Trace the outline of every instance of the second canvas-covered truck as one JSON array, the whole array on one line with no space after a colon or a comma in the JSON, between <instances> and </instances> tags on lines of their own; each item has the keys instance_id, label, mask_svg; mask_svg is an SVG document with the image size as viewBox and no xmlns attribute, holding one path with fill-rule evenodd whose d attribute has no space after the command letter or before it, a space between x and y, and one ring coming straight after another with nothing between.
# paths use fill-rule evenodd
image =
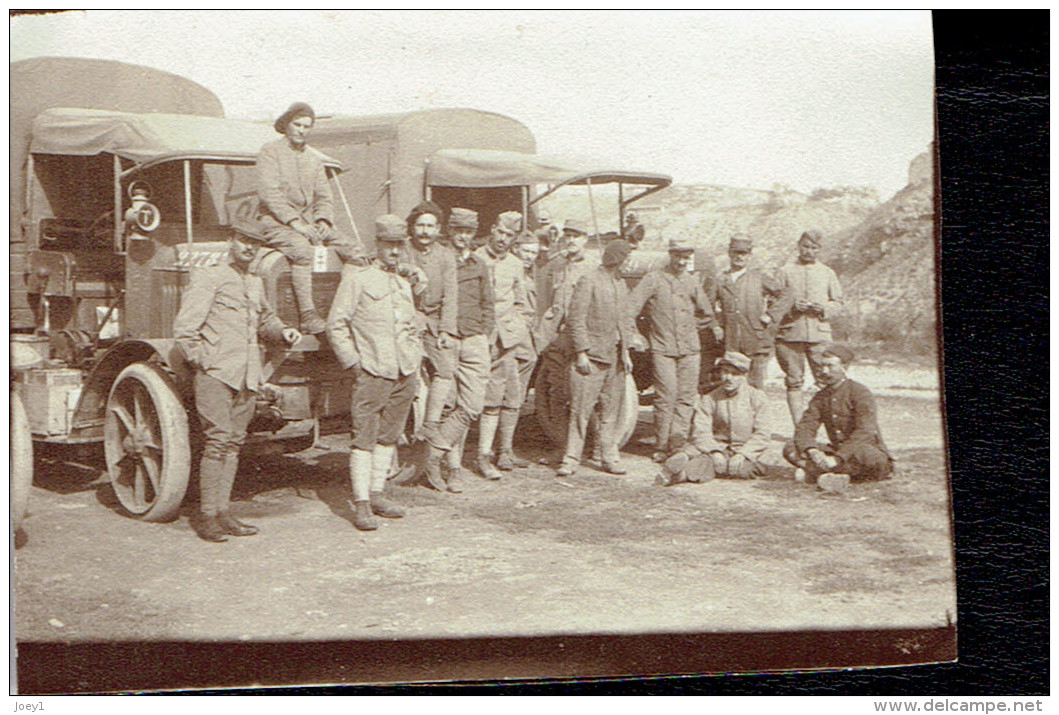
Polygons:
<instances>
[{"instance_id":1,"label":"second canvas-covered truck","mask_svg":"<svg viewBox=\"0 0 1059 715\"><path fill-rule=\"evenodd\" d=\"M141 114L87 109L51 108L34 119L27 166L22 227L27 248L26 295L35 322L34 332L11 337L14 343L41 351L41 363L14 372L14 386L27 408L29 428L35 441L69 444L103 442L109 476L119 503L131 514L152 522L174 517L188 487L194 439L198 438L187 368L172 338L173 321L191 270L225 260L232 221L254 215L257 207L256 155L261 146L276 136L269 126L219 118L157 113ZM319 421L348 414L349 383L329 350L309 335L296 348L265 353L267 382L257 402L250 438L282 441L294 449L308 447ZM285 324L298 325L288 263L278 252L265 250L252 268L264 281L268 298ZM320 247L316 255L314 289L317 306L327 311L342 267L333 249ZM337 161L324 157L331 178L342 170Z\"/></svg>"}]
</instances>

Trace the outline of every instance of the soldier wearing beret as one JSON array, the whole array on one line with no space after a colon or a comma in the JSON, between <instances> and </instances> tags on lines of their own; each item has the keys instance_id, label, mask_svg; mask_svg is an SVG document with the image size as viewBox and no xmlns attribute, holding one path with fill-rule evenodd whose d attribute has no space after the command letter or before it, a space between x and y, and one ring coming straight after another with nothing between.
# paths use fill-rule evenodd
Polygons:
<instances>
[{"instance_id":1,"label":"soldier wearing beret","mask_svg":"<svg viewBox=\"0 0 1059 715\"><path fill-rule=\"evenodd\" d=\"M400 265L406 239L406 222L398 216L387 214L377 219L375 224L376 260L368 266L345 265L327 320L327 331L335 354L342 367L355 373L351 402L352 440L350 468L354 506L354 526L361 531L377 529L375 517L396 518L404 517L404 510L383 494L387 475L392 464L396 447L418 387L418 375L423 353L416 319L415 294L425 289L425 279L421 269Z\"/></svg>"},{"instance_id":2,"label":"soldier wearing beret","mask_svg":"<svg viewBox=\"0 0 1059 715\"><path fill-rule=\"evenodd\" d=\"M780 322L775 348L777 360L786 375L787 399L792 421L796 426L804 409L804 394L803 389L806 362L812 360L813 346L831 342L832 337L831 320L843 303L842 288L834 271L816 259L822 243L822 235L817 229L803 232L798 242L798 262L783 265L776 275L779 285L790 293L794 304Z\"/></svg>"},{"instance_id":3,"label":"soldier wearing beret","mask_svg":"<svg viewBox=\"0 0 1059 715\"><path fill-rule=\"evenodd\" d=\"M315 114L309 105L297 101L275 121L273 128L284 137L263 146L257 159L259 205L258 218L269 246L280 251L290 261L292 286L298 306L300 323L304 332L316 334L324 332L325 324L316 309L312 293L312 268L315 245L333 245L343 261L366 263L364 247L354 239L339 233L334 226L334 203L323 160L306 142L315 122Z\"/></svg>"},{"instance_id":4,"label":"soldier wearing beret","mask_svg":"<svg viewBox=\"0 0 1059 715\"><path fill-rule=\"evenodd\" d=\"M417 308L423 316L426 328L422 336L426 368L430 380L424 420L424 432L437 426L448 395L452 388L455 365L454 347L456 342L457 302L457 272L455 254L450 248L438 242L441 231L443 210L431 201L424 201L414 208L407 219L410 241L403 257L404 261L421 269L426 277L426 289L417 296Z\"/></svg>"},{"instance_id":5,"label":"soldier wearing beret","mask_svg":"<svg viewBox=\"0 0 1059 715\"><path fill-rule=\"evenodd\" d=\"M257 528L239 521L229 514L230 496L237 469L239 452L246 439L247 429L254 412L256 394L265 379L258 341L259 337L284 342L291 347L302 339L298 330L283 325L266 299L262 280L248 269L265 238L254 225L240 224L234 227L227 244L228 258L219 265L192 270L189 284L183 293L173 329L174 339L192 370L196 410L204 430L205 440L199 471L201 499L200 512L191 522L201 539L213 542L227 541L227 535L244 536L256 534Z\"/></svg>"},{"instance_id":6,"label":"soldier wearing beret","mask_svg":"<svg viewBox=\"0 0 1059 715\"><path fill-rule=\"evenodd\" d=\"M426 431L428 446L423 470L428 482L439 491L462 492L462 455L468 429L482 412L491 369L490 338L495 332L493 281L488 263L470 248L478 226L478 215L473 211L458 207L452 209L448 222L449 237L456 254L456 278L458 286L458 305L454 343L455 365L455 406L442 420L436 429Z\"/></svg>"},{"instance_id":7,"label":"soldier wearing beret","mask_svg":"<svg viewBox=\"0 0 1059 715\"><path fill-rule=\"evenodd\" d=\"M878 424L874 397L866 386L847 378L846 371L854 356L850 349L841 345L832 345L822 349L819 367L823 388L813 397L798 423L793 440L784 447L783 455L796 469L796 480L816 482L827 491L842 491L851 481L869 481L889 478L893 470L893 460L883 440ZM830 442L817 442L817 434L822 424Z\"/></svg>"},{"instance_id":8,"label":"soldier wearing beret","mask_svg":"<svg viewBox=\"0 0 1059 715\"><path fill-rule=\"evenodd\" d=\"M760 269L749 265L753 244L748 236L740 234L731 238L728 251L730 267L719 274L715 286L715 297L720 309L720 324L716 329L716 338L723 339L726 352L739 352L752 359L748 382L757 389L763 389L770 355L779 323L788 312L793 302L787 289Z\"/></svg>"},{"instance_id":9,"label":"soldier wearing beret","mask_svg":"<svg viewBox=\"0 0 1059 715\"><path fill-rule=\"evenodd\" d=\"M760 459L768 445L770 435L768 418L767 399L764 392L748 384L747 377L751 364L750 359L741 353L727 352L718 362L722 377L721 385L699 399L695 413L692 440L665 461L658 483L669 485L684 481L701 482L717 477L747 479L764 474Z\"/></svg>"},{"instance_id":10,"label":"soldier wearing beret","mask_svg":"<svg viewBox=\"0 0 1059 715\"><path fill-rule=\"evenodd\" d=\"M656 441L656 461L660 461L685 441L690 431L692 416L698 396L701 350L698 330L701 323L709 326L713 321L713 311L710 300L699 281L689 271L694 251L693 243L685 239L675 238L670 241L668 266L648 272L631 293L630 312L634 320L646 308L650 328L649 339L655 387L654 422Z\"/></svg>"}]
</instances>

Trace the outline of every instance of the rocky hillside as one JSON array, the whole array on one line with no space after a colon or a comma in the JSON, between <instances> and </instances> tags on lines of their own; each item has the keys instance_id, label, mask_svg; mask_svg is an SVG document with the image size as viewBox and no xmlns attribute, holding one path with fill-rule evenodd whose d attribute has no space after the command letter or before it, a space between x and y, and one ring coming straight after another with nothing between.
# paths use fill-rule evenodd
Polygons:
<instances>
[{"instance_id":1,"label":"rocky hillside","mask_svg":"<svg viewBox=\"0 0 1059 715\"><path fill-rule=\"evenodd\" d=\"M934 351L935 301L932 162L928 151L911 162L908 186L882 204L874 190L856 187L822 188L805 195L778 184L766 191L707 185L672 186L632 206L647 230L645 248L663 249L671 237L686 237L712 254L718 267L726 265L726 246L733 233L746 233L755 239L754 261L771 271L796 257L796 240L805 229L818 228L826 239L820 258L836 270L847 293L846 311L834 321L841 338L860 344L881 343L883 347L926 354ZM549 198L545 206L557 219L578 218L592 223L585 195L570 191ZM616 197L601 190L596 189L597 219L601 232L617 230Z\"/></svg>"}]
</instances>

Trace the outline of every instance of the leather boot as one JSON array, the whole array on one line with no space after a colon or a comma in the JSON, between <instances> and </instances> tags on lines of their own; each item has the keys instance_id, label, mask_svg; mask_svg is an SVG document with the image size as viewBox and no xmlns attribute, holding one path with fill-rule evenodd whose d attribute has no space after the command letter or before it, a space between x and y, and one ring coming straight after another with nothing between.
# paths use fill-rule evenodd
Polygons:
<instances>
[{"instance_id":1,"label":"leather boot","mask_svg":"<svg viewBox=\"0 0 1059 715\"><path fill-rule=\"evenodd\" d=\"M445 455L445 451L433 445L428 443L426 447L426 453L422 469L424 475L430 486L438 491L444 492L448 489L444 478L442 474L442 463Z\"/></svg>"},{"instance_id":2,"label":"leather boot","mask_svg":"<svg viewBox=\"0 0 1059 715\"><path fill-rule=\"evenodd\" d=\"M259 531L257 527L241 522L230 515L229 511L225 511L218 514L217 519L224 533L236 536L248 536L257 534Z\"/></svg>"},{"instance_id":3,"label":"leather boot","mask_svg":"<svg viewBox=\"0 0 1059 715\"><path fill-rule=\"evenodd\" d=\"M451 493L463 493L463 485L462 468L458 465L454 467L448 464L442 464L442 476L447 486L447 490Z\"/></svg>"},{"instance_id":4,"label":"leather boot","mask_svg":"<svg viewBox=\"0 0 1059 715\"><path fill-rule=\"evenodd\" d=\"M219 521L217 515L212 515L199 513L190 520L191 525L196 534L202 539L209 542L219 543L227 541L226 533Z\"/></svg>"},{"instance_id":5,"label":"leather boot","mask_svg":"<svg viewBox=\"0 0 1059 715\"><path fill-rule=\"evenodd\" d=\"M476 465L481 476L489 480L498 480L502 478L502 474L492 463L492 454L487 454L479 453L476 461Z\"/></svg>"},{"instance_id":6,"label":"leather boot","mask_svg":"<svg viewBox=\"0 0 1059 715\"><path fill-rule=\"evenodd\" d=\"M373 513L370 501L356 501L354 504L354 525L356 529L363 531L369 531L378 529L378 524Z\"/></svg>"},{"instance_id":7,"label":"leather boot","mask_svg":"<svg viewBox=\"0 0 1059 715\"><path fill-rule=\"evenodd\" d=\"M326 331L326 323L317 312L312 293L312 275L311 266L291 265L291 279L292 287L298 306L301 332L315 335Z\"/></svg>"},{"instance_id":8,"label":"leather boot","mask_svg":"<svg viewBox=\"0 0 1059 715\"><path fill-rule=\"evenodd\" d=\"M394 519L404 517L407 511L395 502L389 499L381 492L372 492L370 496L370 501L372 512L379 517Z\"/></svg>"}]
</instances>

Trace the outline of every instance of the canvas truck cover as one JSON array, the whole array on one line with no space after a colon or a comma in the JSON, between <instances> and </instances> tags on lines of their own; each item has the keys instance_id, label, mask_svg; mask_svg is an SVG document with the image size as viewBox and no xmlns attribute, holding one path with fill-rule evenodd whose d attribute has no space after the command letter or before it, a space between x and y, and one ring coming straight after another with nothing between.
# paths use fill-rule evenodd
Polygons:
<instances>
[{"instance_id":1,"label":"canvas truck cover","mask_svg":"<svg viewBox=\"0 0 1059 715\"><path fill-rule=\"evenodd\" d=\"M25 193L25 170L33 120L44 110L54 107L78 107L131 112L161 112L221 117L224 111L220 101L209 89L188 79L163 71L114 61L76 58L37 58L10 63L9 78L9 127L10 133L9 164L9 235L11 251L10 272L10 316L12 327L25 328L34 326L25 298L23 279L25 247L21 230L22 204Z\"/></svg>"},{"instance_id":2,"label":"canvas truck cover","mask_svg":"<svg viewBox=\"0 0 1059 715\"><path fill-rule=\"evenodd\" d=\"M54 108L42 112L33 122L30 151L34 153L85 156L107 153L114 154L138 164L143 164L162 160L191 158L253 160L263 145L279 137L271 125L220 118L161 113L143 114L72 108ZM309 148L324 160L326 165L340 169L339 162Z\"/></svg>"},{"instance_id":3,"label":"canvas truck cover","mask_svg":"<svg viewBox=\"0 0 1059 715\"><path fill-rule=\"evenodd\" d=\"M672 183L672 178L666 175L577 165L561 159L533 154L507 151L474 149L443 149L432 154L427 167L426 180L430 186L439 186L479 188L532 185L539 184L559 185L598 184L618 182L665 187Z\"/></svg>"}]
</instances>

